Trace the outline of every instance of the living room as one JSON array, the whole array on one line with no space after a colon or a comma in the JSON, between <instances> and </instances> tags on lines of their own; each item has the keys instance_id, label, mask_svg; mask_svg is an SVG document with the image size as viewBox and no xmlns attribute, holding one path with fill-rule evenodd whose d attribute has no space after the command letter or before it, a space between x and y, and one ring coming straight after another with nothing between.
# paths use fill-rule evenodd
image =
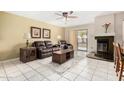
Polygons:
<instances>
[{"instance_id":1,"label":"living room","mask_svg":"<svg viewBox=\"0 0 124 93\"><path fill-rule=\"evenodd\" d=\"M84 92L89 93L100 93L98 92L107 93L111 93L123 92L124 80L123 76L124 76L124 40L124 0L61 0L0 0L0 64L0 87L1 92L6 93L18 93L33 93L35 92L40 93L44 92L45 93L76 93L76 92L80 93Z\"/></svg>"},{"instance_id":2,"label":"living room","mask_svg":"<svg viewBox=\"0 0 124 93\"><path fill-rule=\"evenodd\" d=\"M52 81L92 81L106 81L119 80L120 76L116 76L116 74L121 72L115 72L116 70L114 67L114 49L113 42L118 42L122 47L123 43L123 26L124 12L105 12L99 11L95 12L77 11L42 11L32 12L26 11L28 12L18 11L1 11L0 14L0 46L1 44L0 53L0 62L1 60L0 69L0 80L11 81L45 81L43 80ZM98 52L98 40L94 37L113 37L112 41L109 43L110 49L109 54L108 52L107 57L102 55L102 58L94 55ZM81 30L87 30L87 36L82 39L87 39L87 51L82 51L78 50L78 39L77 32ZM100 51L106 49L106 45L100 44ZM51 21L52 18L55 21ZM83 22L79 21L83 19ZM106 25L108 25L107 30ZM31 51L34 52L27 53ZM33 53L33 56L30 55ZM69 18L71 19L66 19ZM106 41L102 42L103 43Z\"/></svg>"}]
</instances>

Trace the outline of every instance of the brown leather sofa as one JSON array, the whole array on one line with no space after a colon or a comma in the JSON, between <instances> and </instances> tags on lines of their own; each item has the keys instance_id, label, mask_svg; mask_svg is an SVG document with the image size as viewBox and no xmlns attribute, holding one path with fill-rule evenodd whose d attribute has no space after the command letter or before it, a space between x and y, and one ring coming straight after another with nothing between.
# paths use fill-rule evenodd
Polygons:
<instances>
[{"instance_id":1,"label":"brown leather sofa","mask_svg":"<svg viewBox=\"0 0 124 93\"><path fill-rule=\"evenodd\" d=\"M52 48L52 52L57 51L60 49L58 45L56 44L57 45L53 45L51 41L44 41L45 44L47 48Z\"/></svg>"},{"instance_id":2,"label":"brown leather sofa","mask_svg":"<svg viewBox=\"0 0 124 93\"><path fill-rule=\"evenodd\" d=\"M73 48L72 44L67 43L65 40L61 40L59 41L58 42L59 46L63 49L73 49Z\"/></svg>"},{"instance_id":3,"label":"brown leather sofa","mask_svg":"<svg viewBox=\"0 0 124 93\"><path fill-rule=\"evenodd\" d=\"M51 41L37 41L33 42L32 46L35 47L36 47L37 51L37 58L41 59L47 57L52 56L52 54L54 51L58 51L59 49L59 47L54 45L53 45Z\"/></svg>"}]
</instances>

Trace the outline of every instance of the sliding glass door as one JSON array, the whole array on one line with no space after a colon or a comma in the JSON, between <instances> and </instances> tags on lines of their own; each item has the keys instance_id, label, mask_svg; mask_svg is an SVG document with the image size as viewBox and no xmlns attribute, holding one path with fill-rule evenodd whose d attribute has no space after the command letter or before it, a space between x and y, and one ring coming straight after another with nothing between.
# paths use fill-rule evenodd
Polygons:
<instances>
[{"instance_id":1,"label":"sliding glass door","mask_svg":"<svg viewBox=\"0 0 124 93\"><path fill-rule=\"evenodd\" d=\"M77 41L78 45L77 43L78 47L78 50L87 51L88 45L88 35L87 37L88 33L88 30L86 29L82 29L78 31L77 34Z\"/></svg>"}]
</instances>

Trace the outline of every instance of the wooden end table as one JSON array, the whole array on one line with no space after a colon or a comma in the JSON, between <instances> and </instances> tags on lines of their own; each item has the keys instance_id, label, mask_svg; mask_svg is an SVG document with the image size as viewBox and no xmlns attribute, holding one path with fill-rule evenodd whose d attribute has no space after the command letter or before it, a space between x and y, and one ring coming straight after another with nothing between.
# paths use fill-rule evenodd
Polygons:
<instances>
[{"instance_id":1,"label":"wooden end table","mask_svg":"<svg viewBox=\"0 0 124 93\"><path fill-rule=\"evenodd\" d=\"M25 63L31 61L36 60L36 48L34 47L27 47L25 48L20 48L20 61L24 62Z\"/></svg>"}]
</instances>

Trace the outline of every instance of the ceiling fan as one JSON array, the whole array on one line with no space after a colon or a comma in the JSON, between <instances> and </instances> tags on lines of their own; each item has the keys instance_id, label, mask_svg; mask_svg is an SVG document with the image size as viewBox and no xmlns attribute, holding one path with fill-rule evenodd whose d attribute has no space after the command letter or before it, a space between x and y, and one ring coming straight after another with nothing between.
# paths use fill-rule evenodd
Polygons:
<instances>
[{"instance_id":1,"label":"ceiling fan","mask_svg":"<svg viewBox=\"0 0 124 93\"><path fill-rule=\"evenodd\" d=\"M70 19L78 18L78 16L74 16L71 14L75 13L73 11L63 12L60 11L60 13L56 13L54 14L61 17L56 18L56 20L63 19L64 18L66 22L69 18Z\"/></svg>"}]
</instances>

